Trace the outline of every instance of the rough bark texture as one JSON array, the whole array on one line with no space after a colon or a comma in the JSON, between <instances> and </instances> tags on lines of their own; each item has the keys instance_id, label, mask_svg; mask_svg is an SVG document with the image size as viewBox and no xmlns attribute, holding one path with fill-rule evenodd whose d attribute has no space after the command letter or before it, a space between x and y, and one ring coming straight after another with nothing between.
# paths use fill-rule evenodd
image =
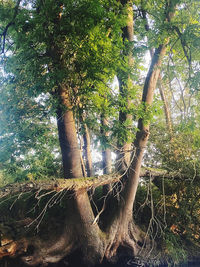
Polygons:
<instances>
[{"instance_id":1,"label":"rough bark texture","mask_svg":"<svg viewBox=\"0 0 200 267\"><path fill-rule=\"evenodd\" d=\"M121 177L122 176L116 173L115 174L105 175L104 175L97 177L84 178L64 179L41 180L38 180L29 182L19 183L9 184L6 186L0 189L0 198L6 197L20 193L35 191L47 190L56 191L58 192L64 190L72 190L76 191L81 189L85 189L96 188L96 187L111 183L118 182Z\"/></svg>"},{"instance_id":2,"label":"rough bark texture","mask_svg":"<svg viewBox=\"0 0 200 267\"><path fill-rule=\"evenodd\" d=\"M15 196L16 196L20 199L24 193L33 192L36 196L42 191L47 191L45 190L51 191L60 192L64 190L72 191L76 191L86 189L88 190L97 188L97 187L118 182L124 177L118 173L112 173L112 174L95 177L66 179L39 180L28 182L17 183L9 184L1 188L0 189L0 199ZM180 179L180 175L172 173L167 174L166 171L158 171L150 170L143 168L140 173L140 177L147 177L151 176L152 178L167 177L176 179ZM181 178L185 180L185 177Z\"/></svg>"},{"instance_id":3,"label":"rough bark texture","mask_svg":"<svg viewBox=\"0 0 200 267\"><path fill-rule=\"evenodd\" d=\"M127 173L124 177L126 181L121 193L121 198L116 209L111 214L109 218L109 223L107 226L107 231L112 239L111 238L110 247L109 245L106 252L107 257L111 257L116 254L120 247L127 247L131 249L133 254L136 255L141 248L145 243L146 248L150 247L150 242L148 239L144 242L144 235L142 238L142 231L135 226L133 222L133 206L139 181L139 179L144 151L145 150L149 135L149 124L145 124L143 120L139 118L138 125L138 131L136 137L135 143L136 151L133 160L129 169ZM159 46L155 51L149 71L144 85L142 101L146 107L151 105L153 100L153 96L156 85L160 71L161 64L163 56L165 55L167 43Z\"/></svg>"}]
</instances>

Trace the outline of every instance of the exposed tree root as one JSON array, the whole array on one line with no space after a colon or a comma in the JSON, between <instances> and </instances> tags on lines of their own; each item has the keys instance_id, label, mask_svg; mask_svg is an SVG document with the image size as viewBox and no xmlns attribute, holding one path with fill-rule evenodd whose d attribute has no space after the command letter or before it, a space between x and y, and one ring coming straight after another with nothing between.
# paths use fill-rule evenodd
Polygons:
<instances>
[{"instance_id":1,"label":"exposed tree root","mask_svg":"<svg viewBox=\"0 0 200 267\"><path fill-rule=\"evenodd\" d=\"M79 251L79 256L86 265L91 266L101 262L105 259L112 262L116 262L121 256L136 256L138 252L142 247L144 241L140 230L136 227L131 220L129 223L117 220L109 233L99 231L96 235L91 228L91 236L84 228L85 226L73 214L69 214L66 220L60 223L57 227L62 228L62 231L57 229L56 226L45 234L45 238L39 234L26 236L22 239L17 240L17 238L12 240L10 239L7 244L5 239L1 239L0 255L0 259L6 256L13 257L19 257L27 266L38 266L36 265L46 266L50 263L57 263L68 256L72 255L75 251ZM50 217L48 224L54 223ZM41 231L44 231L43 225L41 225ZM91 227L91 222L89 226Z\"/></svg>"},{"instance_id":2,"label":"exposed tree root","mask_svg":"<svg viewBox=\"0 0 200 267\"><path fill-rule=\"evenodd\" d=\"M110 232L109 237L110 240L107 247L105 254L106 259L110 261L116 261L121 257L127 256L134 257L138 255L142 248L143 249L145 250L144 253L150 249L149 244L150 246L150 242L143 237L145 237L145 233L140 229L135 224L132 219L126 220L126 218L121 217L121 220L116 220L116 222L112 224L111 229L108 231Z\"/></svg>"},{"instance_id":3,"label":"exposed tree root","mask_svg":"<svg viewBox=\"0 0 200 267\"><path fill-rule=\"evenodd\" d=\"M62 180L59 185L56 181L21 184L16 185L15 196L5 197L10 191L14 189L14 185L5 186L1 191L4 198L1 203L0 211L3 215L0 220L0 260L5 257L14 257L21 258L28 266L36 266L40 264L44 266L50 263L56 263L78 251L79 255L88 266L101 262L105 259L109 261L117 261L120 256L127 255L136 256L142 249L143 253L150 250L150 242L144 233L136 226L132 220L132 212L129 214L124 213L123 204L116 199L113 205L117 204L117 209L110 208L106 197L102 208L108 211L109 219L98 215L95 217L90 207L90 203L86 193L85 187L93 185L106 184L110 180L115 181L119 179L119 176L110 175L99 178L93 178L85 181L82 179ZM59 190L69 183L78 190ZM30 215L33 209L39 210L34 215ZM103 229L100 226L105 218L106 220ZM51 191L47 191L48 185L52 185ZM60 203L65 203L63 207L58 207ZM26 191L33 191L27 195ZM109 178L106 182L106 177ZM55 206L55 211L52 212Z\"/></svg>"}]
</instances>

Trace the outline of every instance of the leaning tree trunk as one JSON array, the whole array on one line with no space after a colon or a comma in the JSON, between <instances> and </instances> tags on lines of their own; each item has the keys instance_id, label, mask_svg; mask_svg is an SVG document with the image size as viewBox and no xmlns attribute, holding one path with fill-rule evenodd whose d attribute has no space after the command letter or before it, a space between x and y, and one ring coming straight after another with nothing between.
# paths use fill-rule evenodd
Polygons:
<instances>
[{"instance_id":1,"label":"leaning tree trunk","mask_svg":"<svg viewBox=\"0 0 200 267\"><path fill-rule=\"evenodd\" d=\"M130 166L126 185L124 191L125 213L125 217L130 217L132 214L133 206L139 181L139 176L141 168L143 156L147 143L149 135L149 131L150 123L146 122L142 119L139 119L138 124L138 131L136 135L135 143L136 151L131 166ZM166 53L167 48L170 38L168 37L165 41L165 43L160 45L155 50L154 54L152 58L151 63L145 82L143 90L142 103L144 103L144 112L148 112L148 108L151 107L153 100L154 92L160 73L161 66L162 64L162 60ZM176 1L170 1L166 3L166 12L165 23L167 22L169 23L173 17L175 13Z\"/></svg>"},{"instance_id":2,"label":"leaning tree trunk","mask_svg":"<svg viewBox=\"0 0 200 267\"><path fill-rule=\"evenodd\" d=\"M145 124L143 120L139 118L138 125L138 131L136 137L135 143L136 151L132 162L128 172L124 175L125 183L124 187L121 193L121 199L116 209L108 215L110 223L107 226L106 230L112 238L110 244L107 248L106 252L107 257L111 257L116 254L117 250L121 247L129 247L132 251L135 256L144 244L144 236L142 236L142 231L137 228L133 221L133 206L139 181L139 179L144 151L146 147L149 135L149 123ZM163 56L165 55L167 43L158 47L155 51L147 77L144 85L142 101L145 105L145 107L151 106L153 100L153 96L156 85L159 75ZM148 244L145 245L148 247Z\"/></svg>"},{"instance_id":3,"label":"leaning tree trunk","mask_svg":"<svg viewBox=\"0 0 200 267\"><path fill-rule=\"evenodd\" d=\"M135 144L136 150L134 155L133 160L128 171L123 178L127 180L121 193L121 201L119 202L118 209L112 215L112 219L110 225L107 226L107 230L112 238L112 242L110 243L110 247L108 247L107 252L110 256L114 255L120 246L131 247L136 255L138 249L144 240L141 242L139 232L133 223L133 206L135 199L136 193L138 186L143 156L147 143L149 135L149 131L150 123L144 121L141 117L138 122L138 130L134 144ZM159 76L162 62L162 60L166 52L167 46L169 42L169 37L164 44L159 45L159 47L155 49L155 52L152 58L151 64L146 78L143 90L142 103L144 103L144 112L148 112L148 108L152 105L154 93ZM174 14L175 6L176 3L171 2L166 4L166 16L165 20L169 23Z\"/></svg>"},{"instance_id":4,"label":"leaning tree trunk","mask_svg":"<svg viewBox=\"0 0 200 267\"><path fill-rule=\"evenodd\" d=\"M126 209L127 214L132 214L132 211L136 193L138 185L139 180L139 176L141 168L144 151L146 147L149 135L149 128L150 124L148 122L144 122L143 119L139 119L138 124L138 131L136 137L135 144L136 150L129 172L124 195L126 206L125 211ZM160 72L162 60L166 52L166 48L168 43L167 41L166 44L160 45L155 51L154 55L152 59L151 65L146 78L143 91L142 101L145 105L144 112L148 112L148 107L150 107L152 103L153 99L154 92Z\"/></svg>"},{"instance_id":5,"label":"leaning tree trunk","mask_svg":"<svg viewBox=\"0 0 200 267\"><path fill-rule=\"evenodd\" d=\"M158 87L163 104L163 107L165 115L166 124L170 137L170 139L172 139L173 131L172 123L171 118L171 116L168 103L166 98L165 93L163 89L163 85L161 75L160 73L158 80ZM143 0L141 3L142 7L142 15L145 22L145 28L148 33L150 31L150 27L148 21L146 11L143 6L144 4ZM151 58L152 59L154 54L154 50L155 49L151 48L149 50Z\"/></svg>"}]
</instances>

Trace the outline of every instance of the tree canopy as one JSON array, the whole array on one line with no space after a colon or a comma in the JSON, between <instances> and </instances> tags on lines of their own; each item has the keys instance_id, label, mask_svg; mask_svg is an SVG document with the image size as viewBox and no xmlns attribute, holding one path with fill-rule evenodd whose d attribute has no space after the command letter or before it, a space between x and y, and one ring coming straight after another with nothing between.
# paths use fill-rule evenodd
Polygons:
<instances>
[{"instance_id":1,"label":"tree canopy","mask_svg":"<svg viewBox=\"0 0 200 267\"><path fill-rule=\"evenodd\" d=\"M153 0L149 1L113 0L3 0L0 4L0 50L1 54L0 73L0 147L0 210L2 217L0 221L0 256L3 265L9 255L19 257L25 263L31 265L58 263L66 259L70 262L75 252L80 252L81 260L86 264L94 264L104 261L115 261L123 255L139 256L150 262L178 262L194 256L200 245L199 240L200 211L199 207L200 183L199 145L200 141L200 115L198 107L200 79L200 4L198 0ZM52 236L52 244L48 243L49 232ZM32 229L40 232L33 237Z\"/></svg>"}]
</instances>

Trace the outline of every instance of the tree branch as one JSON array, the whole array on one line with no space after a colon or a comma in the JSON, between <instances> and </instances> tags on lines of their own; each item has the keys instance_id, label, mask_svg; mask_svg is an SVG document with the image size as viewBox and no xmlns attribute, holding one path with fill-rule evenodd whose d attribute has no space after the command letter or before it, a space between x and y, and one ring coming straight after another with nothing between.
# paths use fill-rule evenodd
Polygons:
<instances>
[{"instance_id":1,"label":"tree branch","mask_svg":"<svg viewBox=\"0 0 200 267\"><path fill-rule=\"evenodd\" d=\"M49 190L58 192L63 190L67 190L78 191L84 189L88 189L95 188L100 186L117 182L123 177L124 174L114 173L112 174L104 175L96 177L79 178L69 179L62 179L42 180L30 181L26 182L9 184L5 186L0 188L0 199L8 196L15 195L22 193L34 191ZM148 169L144 168L141 170L140 177L169 177L171 175L164 170L160 170ZM172 174L171 177L175 177Z\"/></svg>"},{"instance_id":2,"label":"tree branch","mask_svg":"<svg viewBox=\"0 0 200 267\"><path fill-rule=\"evenodd\" d=\"M8 30L10 27L11 26L15 24L15 19L18 13L19 7L21 0L18 0L16 5L14 9L14 12L12 20L7 24L3 31L0 35L0 44L2 48L1 47L1 51L0 53L3 54L4 54L5 50L6 37Z\"/></svg>"},{"instance_id":3,"label":"tree branch","mask_svg":"<svg viewBox=\"0 0 200 267\"><path fill-rule=\"evenodd\" d=\"M69 190L76 191L84 189L96 188L96 187L107 184L116 182L122 177L118 174L114 173L115 174L107 175L103 175L99 177L79 178L70 179L66 179L38 180L29 182L17 183L9 184L1 188L0 189L0 198L7 197L5 196L21 193L34 191L41 190L51 190L60 191L64 189Z\"/></svg>"},{"instance_id":4,"label":"tree branch","mask_svg":"<svg viewBox=\"0 0 200 267\"><path fill-rule=\"evenodd\" d=\"M189 68L189 73L191 70L191 53L189 49L189 53L187 52L186 47L188 48L186 43L184 39L183 40L183 35L180 31L178 27L174 26L174 29L178 35L180 39L184 54L188 62Z\"/></svg>"}]
</instances>

